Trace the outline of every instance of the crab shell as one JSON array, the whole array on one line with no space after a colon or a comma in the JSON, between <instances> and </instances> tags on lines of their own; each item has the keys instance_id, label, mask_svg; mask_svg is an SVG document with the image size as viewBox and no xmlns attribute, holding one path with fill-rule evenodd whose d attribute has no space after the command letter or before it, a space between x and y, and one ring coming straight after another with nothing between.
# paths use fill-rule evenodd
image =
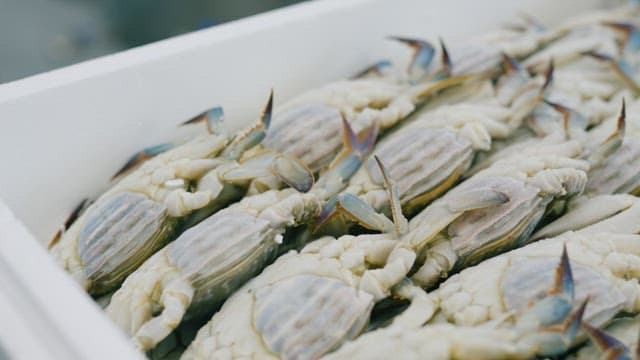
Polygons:
<instances>
[{"instance_id":1,"label":"crab shell","mask_svg":"<svg viewBox=\"0 0 640 360\"><path fill-rule=\"evenodd\" d=\"M640 304L637 300L639 294L637 281L632 279L627 280L624 274L637 274L639 270L634 267L632 256L624 253L628 247L640 242L640 236L604 233L598 234L568 233L561 236L540 241L498 256L466 269L448 279L432 294L440 306L441 313L431 322L449 322L459 325L477 325L498 319L509 313L522 311L534 299L539 298L547 293L549 284L553 282L558 255L565 244L570 258L575 290L575 304L582 302L588 295L589 303L583 320L598 326L605 324L621 311L636 312L640 309Z\"/></svg>"},{"instance_id":2,"label":"crab shell","mask_svg":"<svg viewBox=\"0 0 640 360\"><path fill-rule=\"evenodd\" d=\"M410 223L411 231L405 239L415 246L420 255L418 263L422 264L413 275L413 280L425 287L433 286L449 273L478 263L487 258L526 244L532 232L553 200L580 194L586 183L587 162L560 157L536 158L516 158L499 162L462 183L434 202L413 218Z\"/></svg>"},{"instance_id":3,"label":"crab shell","mask_svg":"<svg viewBox=\"0 0 640 360\"><path fill-rule=\"evenodd\" d=\"M169 216L165 205L154 201L141 194L125 192L106 197L88 211L81 227L78 239L78 251L83 264L86 281L90 284L88 288L91 293L104 293L115 288L123 281L125 277L137 268L154 253L165 245L175 232L179 220Z\"/></svg>"},{"instance_id":4,"label":"crab shell","mask_svg":"<svg viewBox=\"0 0 640 360\"><path fill-rule=\"evenodd\" d=\"M413 213L427 203L436 198L453 186L470 165L474 154L471 142L448 129L411 128L403 128L387 137L377 146L374 152L387 167L391 177L396 179L403 211L407 214ZM372 156L361 169L354 175L346 192L364 195L365 201L377 210L388 209L388 197L383 187L383 179L375 160Z\"/></svg>"}]
</instances>

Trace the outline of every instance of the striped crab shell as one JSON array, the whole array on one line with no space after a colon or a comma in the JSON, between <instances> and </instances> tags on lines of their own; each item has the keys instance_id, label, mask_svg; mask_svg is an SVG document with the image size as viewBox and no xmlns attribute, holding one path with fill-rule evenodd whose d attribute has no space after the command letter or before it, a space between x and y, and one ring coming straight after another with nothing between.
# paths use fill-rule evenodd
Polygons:
<instances>
[{"instance_id":1,"label":"striped crab shell","mask_svg":"<svg viewBox=\"0 0 640 360\"><path fill-rule=\"evenodd\" d=\"M479 262L489 257L523 245L527 242L533 230L544 214L548 206L554 199L574 196L582 192L586 183L587 162L560 156L527 157L518 157L498 162L468 179L431 204L412 219L409 224L411 230L406 239L419 251L421 265L413 276L413 280L424 286L432 286L451 271L456 271Z\"/></svg>"}]
</instances>

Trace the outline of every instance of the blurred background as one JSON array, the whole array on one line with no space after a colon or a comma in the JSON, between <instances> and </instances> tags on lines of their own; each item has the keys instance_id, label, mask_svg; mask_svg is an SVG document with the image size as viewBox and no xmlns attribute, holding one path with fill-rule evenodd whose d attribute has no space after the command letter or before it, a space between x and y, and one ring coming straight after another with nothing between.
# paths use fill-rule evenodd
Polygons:
<instances>
[{"instance_id":1,"label":"blurred background","mask_svg":"<svg viewBox=\"0 0 640 360\"><path fill-rule=\"evenodd\" d=\"M205 28L258 13L296 3L303 0L0 0L0 78L0 83L11 81L31 75L170 37Z\"/></svg>"}]
</instances>

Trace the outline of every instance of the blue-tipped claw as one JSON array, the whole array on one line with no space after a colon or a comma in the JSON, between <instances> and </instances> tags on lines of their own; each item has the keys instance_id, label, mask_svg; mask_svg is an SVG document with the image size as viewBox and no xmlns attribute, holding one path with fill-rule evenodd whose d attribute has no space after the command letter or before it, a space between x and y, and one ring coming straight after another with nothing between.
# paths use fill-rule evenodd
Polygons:
<instances>
[{"instance_id":1,"label":"blue-tipped claw","mask_svg":"<svg viewBox=\"0 0 640 360\"><path fill-rule=\"evenodd\" d=\"M630 350L626 345L614 337L606 333L601 330L586 323L582 323L582 328L587 334L594 344L603 352L602 357L604 359L614 359L619 360L626 359L630 360L634 359Z\"/></svg>"},{"instance_id":2,"label":"blue-tipped claw","mask_svg":"<svg viewBox=\"0 0 640 360\"><path fill-rule=\"evenodd\" d=\"M431 76L432 79L437 80L443 80L447 78L451 77L452 69L452 64L450 56L447 48L443 40L439 37L439 41L441 49L441 57L442 67Z\"/></svg>"},{"instance_id":3,"label":"blue-tipped claw","mask_svg":"<svg viewBox=\"0 0 640 360\"><path fill-rule=\"evenodd\" d=\"M153 146L145 149L132 155L122 167L112 176L111 180L113 180L128 172L137 167L147 160L156 156L161 153L165 152L175 147L176 144L166 143Z\"/></svg>"},{"instance_id":4,"label":"blue-tipped claw","mask_svg":"<svg viewBox=\"0 0 640 360\"><path fill-rule=\"evenodd\" d=\"M573 307L574 291L574 285L573 278L566 247L563 247L563 252L558 266L556 269L554 286L545 297L531 305L522 315L520 321L526 324L538 324L542 328L551 326L562 323L565 321L572 311Z\"/></svg>"},{"instance_id":5,"label":"blue-tipped claw","mask_svg":"<svg viewBox=\"0 0 640 360\"><path fill-rule=\"evenodd\" d=\"M382 60L368 67L362 71L353 76L352 79L364 78L373 76L378 77L383 76L386 70L391 67L392 63L388 60Z\"/></svg>"},{"instance_id":6,"label":"blue-tipped claw","mask_svg":"<svg viewBox=\"0 0 640 360\"><path fill-rule=\"evenodd\" d=\"M413 58L408 68L409 75L420 77L427 74L431 64L435 55L435 48L426 40L402 37L392 36L389 38L406 44L414 50Z\"/></svg>"},{"instance_id":7,"label":"blue-tipped claw","mask_svg":"<svg viewBox=\"0 0 640 360\"><path fill-rule=\"evenodd\" d=\"M543 102L550 106L555 110L561 114L563 118L563 128L565 133L565 137L569 140L571 133L570 129L573 123L581 124L585 124L587 122L583 115L576 111L572 109L561 104L557 103L544 99Z\"/></svg>"},{"instance_id":8,"label":"blue-tipped claw","mask_svg":"<svg viewBox=\"0 0 640 360\"><path fill-rule=\"evenodd\" d=\"M504 70L505 73L508 74L519 73L523 71L523 69L520 63L512 57L504 53L502 53L502 63Z\"/></svg>"},{"instance_id":9,"label":"blue-tipped claw","mask_svg":"<svg viewBox=\"0 0 640 360\"><path fill-rule=\"evenodd\" d=\"M322 211L316 224L316 230L333 218L338 215L344 215L349 219L368 229L375 230L386 233L394 232L399 235L403 234L407 231L408 225L406 218L403 216L398 195L398 189L389 177L388 173L377 156L373 156L377 162L384 179L391 206L393 217L393 221L389 220L386 216L376 212L370 205L357 196L350 193L343 193L331 198L325 207Z\"/></svg>"},{"instance_id":10,"label":"blue-tipped claw","mask_svg":"<svg viewBox=\"0 0 640 360\"><path fill-rule=\"evenodd\" d=\"M392 232L394 228L393 222L383 215L378 213L367 203L355 195L348 193L344 193L337 196L336 207L337 212L346 216L351 220L368 229L383 232L385 233Z\"/></svg>"},{"instance_id":11,"label":"blue-tipped claw","mask_svg":"<svg viewBox=\"0 0 640 360\"><path fill-rule=\"evenodd\" d=\"M599 145L594 154L594 156L598 156L597 160L600 161L604 159L617 150L622 144L624 139L626 128L626 103L623 97L622 104L620 114L617 121L617 125L616 129L603 143Z\"/></svg>"},{"instance_id":12,"label":"blue-tipped claw","mask_svg":"<svg viewBox=\"0 0 640 360\"><path fill-rule=\"evenodd\" d=\"M640 50L640 29L634 25L629 23L621 22L605 22L604 25L612 28L623 33L624 36L623 41L623 52L636 52Z\"/></svg>"},{"instance_id":13,"label":"blue-tipped claw","mask_svg":"<svg viewBox=\"0 0 640 360\"><path fill-rule=\"evenodd\" d=\"M325 173L320 176L316 184L320 188L324 189L325 193L329 197L341 191L345 187L347 182L355 173L360 167L373 148L378 132L378 127L377 123L368 128L359 135L355 134L345 117L343 115L343 149L341 153L336 156Z\"/></svg>"},{"instance_id":14,"label":"blue-tipped claw","mask_svg":"<svg viewBox=\"0 0 640 360\"><path fill-rule=\"evenodd\" d=\"M573 277L568 255L566 245L564 245L560 263L556 270L555 277L555 287L551 290L550 295L562 294L566 294L569 298L573 299L575 290L574 285Z\"/></svg>"},{"instance_id":15,"label":"blue-tipped claw","mask_svg":"<svg viewBox=\"0 0 640 360\"><path fill-rule=\"evenodd\" d=\"M325 206L322 210L318 218L314 227L314 232L315 232L324 225L336 216L338 215L337 206L337 195L330 198Z\"/></svg>"},{"instance_id":16,"label":"blue-tipped claw","mask_svg":"<svg viewBox=\"0 0 640 360\"><path fill-rule=\"evenodd\" d=\"M637 94L640 94L640 80L636 74L635 70L631 64L623 58L615 59L608 55L596 52L591 51L583 53L584 55L592 57L598 60L603 61L609 63L615 72L619 75L622 80L631 90Z\"/></svg>"},{"instance_id":17,"label":"blue-tipped claw","mask_svg":"<svg viewBox=\"0 0 640 360\"><path fill-rule=\"evenodd\" d=\"M541 90L544 92L546 90L550 88L553 83L554 77L555 67L553 57L550 61L548 66L545 72L544 77L545 80Z\"/></svg>"},{"instance_id":18,"label":"blue-tipped claw","mask_svg":"<svg viewBox=\"0 0 640 360\"><path fill-rule=\"evenodd\" d=\"M573 342L573 341L577 336L580 330L586 308L589 301L589 297L587 297L582 303L579 308L570 315L565 322L564 327L564 332L567 338L569 343Z\"/></svg>"},{"instance_id":19,"label":"blue-tipped claw","mask_svg":"<svg viewBox=\"0 0 640 360\"><path fill-rule=\"evenodd\" d=\"M224 111L222 107L215 107L194 117L181 124L182 125L186 125L200 123L204 122L205 123L210 134L224 134Z\"/></svg>"}]
</instances>

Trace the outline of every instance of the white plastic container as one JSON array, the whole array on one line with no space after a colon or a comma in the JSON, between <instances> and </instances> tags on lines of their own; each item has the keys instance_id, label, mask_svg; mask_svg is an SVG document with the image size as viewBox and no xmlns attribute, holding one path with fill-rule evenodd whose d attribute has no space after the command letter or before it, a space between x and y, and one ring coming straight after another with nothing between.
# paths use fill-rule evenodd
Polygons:
<instances>
[{"instance_id":1,"label":"white plastic container","mask_svg":"<svg viewBox=\"0 0 640 360\"><path fill-rule=\"evenodd\" d=\"M176 124L214 105L224 106L228 121L236 121L238 127L258 115L270 88L275 88L276 104L305 89L352 74L388 54L407 55L400 46L384 39L390 34L436 39L439 35L450 42L497 27L522 11L552 25L560 19L604 4L605 0L496 0L483 2L472 0L442 1L430 0L323 0L305 3L167 40L0 86L0 300L0 358L8 354L11 359L134 359L141 358L92 301L50 259L44 246L80 199L97 194L108 186L108 179L127 157L141 148L175 138Z\"/></svg>"}]
</instances>

